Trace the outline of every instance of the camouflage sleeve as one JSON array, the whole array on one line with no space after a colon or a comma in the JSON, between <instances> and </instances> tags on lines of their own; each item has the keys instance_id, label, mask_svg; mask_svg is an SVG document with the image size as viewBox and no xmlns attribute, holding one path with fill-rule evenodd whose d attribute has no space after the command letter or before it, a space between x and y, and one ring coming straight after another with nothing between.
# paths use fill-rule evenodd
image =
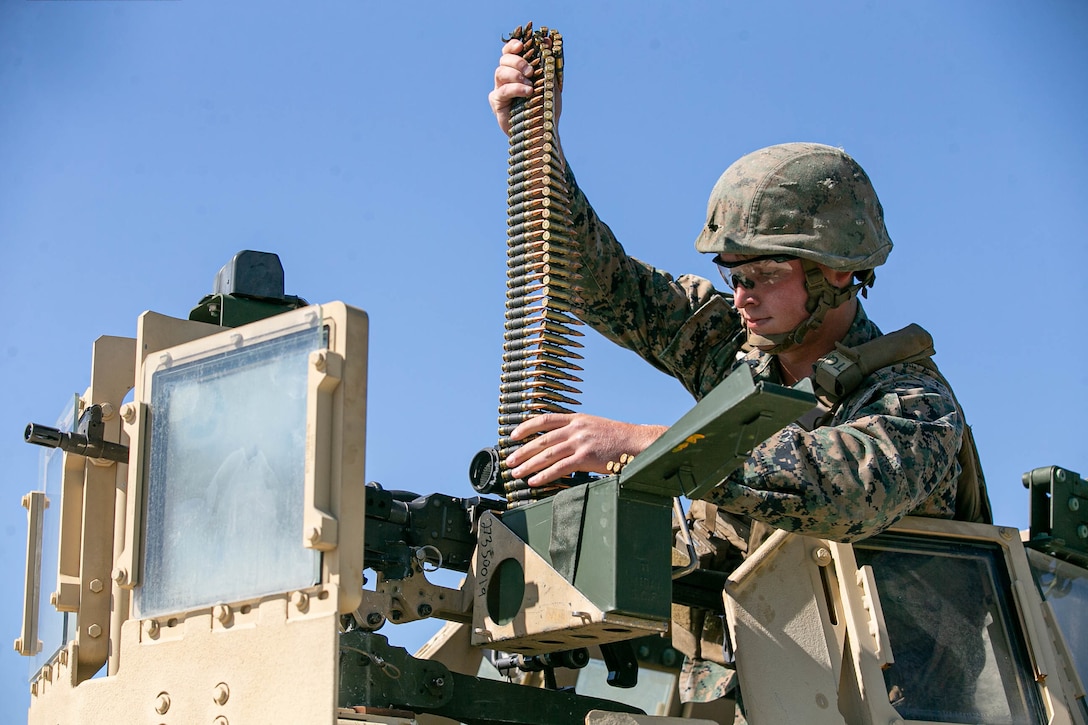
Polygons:
<instances>
[{"instance_id":1,"label":"camouflage sleeve","mask_svg":"<svg viewBox=\"0 0 1088 725\"><path fill-rule=\"evenodd\" d=\"M786 530L848 542L876 534L908 514L951 518L955 511L955 482L960 469L956 460L964 426L948 388L917 365L904 364L888 367L872 375L872 382L849 399L831 424L807 431L796 425L788 426L756 448L743 466L704 497L728 511L748 516Z\"/></svg>"},{"instance_id":2,"label":"camouflage sleeve","mask_svg":"<svg viewBox=\"0 0 1088 725\"><path fill-rule=\"evenodd\" d=\"M637 353L657 368L677 378L696 398L700 398L724 378L735 362L735 355L743 338L738 335L742 326L728 299L715 290L708 280L690 274L674 278L669 274L627 255L607 225L600 220L581 191L568 165L566 175L572 194L571 215L577 252L576 272L581 275L576 308L578 317L616 343Z\"/></svg>"}]
</instances>

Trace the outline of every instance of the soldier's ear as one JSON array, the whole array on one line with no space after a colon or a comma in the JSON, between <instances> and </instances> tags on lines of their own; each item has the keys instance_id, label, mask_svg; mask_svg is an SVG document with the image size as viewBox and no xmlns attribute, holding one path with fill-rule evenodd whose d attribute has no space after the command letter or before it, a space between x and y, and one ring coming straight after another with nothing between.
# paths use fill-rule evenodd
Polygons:
<instances>
[{"instance_id":1,"label":"soldier's ear","mask_svg":"<svg viewBox=\"0 0 1088 725\"><path fill-rule=\"evenodd\" d=\"M853 271L838 271L822 266L825 276L834 287L840 288L845 287L853 282Z\"/></svg>"}]
</instances>

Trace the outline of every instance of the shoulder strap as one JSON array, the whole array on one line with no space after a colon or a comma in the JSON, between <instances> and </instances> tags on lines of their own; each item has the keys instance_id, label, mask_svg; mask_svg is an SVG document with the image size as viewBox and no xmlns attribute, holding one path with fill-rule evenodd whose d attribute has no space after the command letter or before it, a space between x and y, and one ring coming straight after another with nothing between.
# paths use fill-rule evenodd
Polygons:
<instances>
[{"instance_id":1,"label":"shoulder strap","mask_svg":"<svg viewBox=\"0 0 1088 725\"><path fill-rule=\"evenodd\" d=\"M992 513L981 466L970 427L950 385L931 358L935 352L931 335L917 324L912 324L900 330L884 335L852 348L838 343L835 350L821 358L815 366L814 385L817 398L832 411L840 401L859 387L864 379L875 371L894 364L917 363L935 375L948 389L964 426L962 441L957 457L961 470L957 483L956 519L961 520L992 523Z\"/></svg>"},{"instance_id":2,"label":"shoulder strap","mask_svg":"<svg viewBox=\"0 0 1088 725\"><path fill-rule=\"evenodd\" d=\"M858 388L863 380L875 371L890 365L927 359L935 353L931 335L917 324L911 324L901 330L884 335L852 348L836 342L836 349L823 357L815 365L814 387L817 398L829 408L834 408L840 400Z\"/></svg>"}]
</instances>

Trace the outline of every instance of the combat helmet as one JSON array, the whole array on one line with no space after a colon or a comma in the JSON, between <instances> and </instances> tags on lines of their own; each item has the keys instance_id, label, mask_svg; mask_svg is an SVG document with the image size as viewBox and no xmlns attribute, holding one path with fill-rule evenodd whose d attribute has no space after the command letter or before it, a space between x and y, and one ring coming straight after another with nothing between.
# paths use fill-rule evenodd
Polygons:
<instances>
[{"instance_id":1,"label":"combat helmet","mask_svg":"<svg viewBox=\"0 0 1088 725\"><path fill-rule=\"evenodd\" d=\"M874 268L884 262L893 246L883 220L883 209L869 178L859 164L841 149L814 143L789 143L762 148L739 159L724 172L712 190L708 205L706 224L696 242L696 249L703 253L747 255L781 255L799 258L805 270L809 317L791 332L765 338L750 335L750 343L768 352L779 352L800 342L806 333L820 325L826 313L874 284ZM818 263L838 271L852 271L857 282L841 289L831 286L819 270Z\"/></svg>"}]
</instances>

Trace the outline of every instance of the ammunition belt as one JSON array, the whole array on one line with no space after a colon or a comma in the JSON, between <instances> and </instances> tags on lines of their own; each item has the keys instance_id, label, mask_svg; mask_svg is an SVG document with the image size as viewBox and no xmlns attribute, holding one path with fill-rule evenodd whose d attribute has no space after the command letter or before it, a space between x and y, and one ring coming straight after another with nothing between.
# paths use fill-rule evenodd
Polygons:
<instances>
[{"instance_id":1,"label":"ammunition belt","mask_svg":"<svg viewBox=\"0 0 1088 725\"><path fill-rule=\"evenodd\" d=\"M507 456L521 444L509 438L515 427L529 418L546 413L573 413L567 406L580 404L573 396L581 392L570 384L582 382L574 373L582 371L575 361L583 359L573 348L583 347L574 338L583 335L573 327L583 324L571 315L576 297L572 282L574 254L571 235L570 192L556 134L556 108L562 84L562 39L559 33L544 26L534 31L530 22L509 35L523 42L523 56L533 67L534 92L528 99L516 99L512 106L508 174L508 247L506 324L498 419L500 474L508 504L512 507L558 492L570 482L531 489L524 480L514 478L504 464Z\"/></svg>"}]
</instances>

